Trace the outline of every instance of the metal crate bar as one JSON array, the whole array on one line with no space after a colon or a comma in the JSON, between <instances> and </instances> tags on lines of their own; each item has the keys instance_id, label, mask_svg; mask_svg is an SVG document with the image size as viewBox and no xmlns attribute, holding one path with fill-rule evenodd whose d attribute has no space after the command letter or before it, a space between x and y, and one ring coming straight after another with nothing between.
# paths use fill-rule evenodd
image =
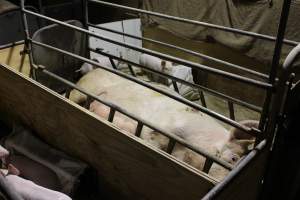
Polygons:
<instances>
[{"instance_id":1,"label":"metal crate bar","mask_svg":"<svg viewBox=\"0 0 300 200\"><path fill-rule=\"evenodd\" d=\"M256 76L263 79L268 79L268 75L249 69L245 68L235 64L218 59L204 54L200 53L184 48L174 45L166 43L152 39L144 37L141 37L122 32L114 30L100 26L90 23L88 23L88 26L114 33L119 34L124 36L129 37L136 39L142 40L147 42L155 44L159 44L159 45L174 49L179 50L186 53L199 57L203 59L212 61L216 62L220 64L226 65L234 69L240 70Z\"/></svg>"},{"instance_id":2,"label":"metal crate bar","mask_svg":"<svg viewBox=\"0 0 300 200\"><path fill-rule=\"evenodd\" d=\"M252 32L242 30L233 28L226 27L209 23L192 20L187 19L173 16L160 13L156 12L149 11L141 9L134 8L121 5L107 2L98 0L87 0L90 2L101 4L107 6L134 12L137 13L145 14L154 16L162 18L176 21L195 25L202 26L219 30L238 34L257 38L269 41L276 41L276 37L271 36ZM284 40L284 43L291 46L295 46L300 43L295 41L289 40Z\"/></svg>"},{"instance_id":3,"label":"metal crate bar","mask_svg":"<svg viewBox=\"0 0 300 200\"><path fill-rule=\"evenodd\" d=\"M158 92L175 100L191 107L215 118L234 127L247 133L255 137L257 136L256 132L259 131L248 127L247 127L220 114L210 110L190 101L185 99L184 98L180 96L176 96L164 90L151 85L151 84L145 82L117 70L116 70L101 66L100 64L96 62L78 55L65 51L55 47L38 42L31 39L30 38L31 43L40 46L53 50L77 59L88 63L97 66L102 69L110 72L124 78L139 84L157 92Z\"/></svg>"},{"instance_id":4,"label":"metal crate bar","mask_svg":"<svg viewBox=\"0 0 300 200\"><path fill-rule=\"evenodd\" d=\"M215 156L211 155L204 150L195 145L187 143L186 141L179 137L173 134L168 133L152 124L151 123L141 119L133 114L129 113L125 110L107 101L101 99L97 96L89 93L77 86L73 83L49 71L43 66L40 66L34 65L34 67L47 75L65 84L74 89L75 89L97 101L131 118L139 123L143 124L152 129L164 135L169 138L174 140L178 143L190 149L195 152L212 160L216 163L229 170L233 169L232 165L220 159Z\"/></svg>"},{"instance_id":5,"label":"metal crate bar","mask_svg":"<svg viewBox=\"0 0 300 200\"><path fill-rule=\"evenodd\" d=\"M275 47L272 62L269 80L268 82L273 85L275 84L277 73L277 69L279 66L281 54L282 47L283 45L286 28L290 9L291 1L292 0L284 0L283 3L280 20L278 29L277 34ZM273 92L269 90L267 93L264 103L263 109L259 125L259 130L263 130L264 127L270 110L269 103L271 101L273 94ZM261 138L257 138L258 142L263 139Z\"/></svg>"},{"instance_id":6,"label":"metal crate bar","mask_svg":"<svg viewBox=\"0 0 300 200\"><path fill-rule=\"evenodd\" d=\"M101 36L90 31L71 25L49 17L47 17L37 13L29 11L30 10L23 9L23 12L32 15L36 16L61 25L83 33L89 34L89 35L97 38L111 43L129 48L134 50L165 59L176 63L185 65L194 69L201 70L230 79L232 79L238 81L265 89L270 89L274 86L268 83L256 80L238 75L220 70L216 69L203 65L192 62L186 61L183 59L178 58L164 54L160 53L133 45L113 40L107 37Z\"/></svg>"},{"instance_id":7,"label":"metal crate bar","mask_svg":"<svg viewBox=\"0 0 300 200\"><path fill-rule=\"evenodd\" d=\"M162 77L164 77L175 81L186 85L200 90L200 97L203 96L203 100L201 97L201 102L204 103L203 106L206 107L206 104L204 96L203 91L210 93L210 94L232 102L257 112L261 112L262 108L259 107L229 96L211 89L205 87L198 84L192 83L182 79L177 78L172 76L153 69L133 62L116 56L106 53L102 51L98 51L92 48L89 48L89 50L102 55L104 56L111 57L116 60L118 60L143 69L150 72L154 73Z\"/></svg>"},{"instance_id":8,"label":"metal crate bar","mask_svg":"<svg viewBox=\"0 0 300 200\"><path fill-rule=\"evenodd\" d=\"M229 184L231 182L240 175L241 171L244 170L253 159L258 156L259 153L265 148L267 143L266 140L264 140L258 144L242 161L225 177L225 179L218 184L207 193L202 199L203 200L208 200L217 199L218 196Z\"/></svg>"},{"instance_id":9,"label":"metal crate bar","mask_svg":"<svg viewBox=\"0 0 300 200\"><path fill-rule=\"evenodd\" d=\"M24 40L20 40L22 41L13 42L8 44L0 45L0 50L1 50L12 47L19 45L24 44Z\"/></svg>"}]
</instances>

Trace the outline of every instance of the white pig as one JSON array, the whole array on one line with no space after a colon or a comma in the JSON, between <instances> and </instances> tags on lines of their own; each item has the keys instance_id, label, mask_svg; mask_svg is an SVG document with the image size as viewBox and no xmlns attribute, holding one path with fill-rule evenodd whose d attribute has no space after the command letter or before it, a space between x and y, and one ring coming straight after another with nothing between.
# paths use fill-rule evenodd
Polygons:
<instances>
[{"instance_id":1,"label":"white pig","mask_svg":"<svg viewBox=\"0 0 300 200\"><path fill-rule=\"evenodd\" d=\"M234 138L234 135L232 134L213 118L199 111L196 111L183 104L154 91L101 69L95 69L80 79L77 85L89 92L99 96L99 97L127 110L130 113L132 113L144 120L153 124L160 128L181 138L190 143L198 146L213 155L220 156L220 158L233 164L237 162L239 158L246 153L247 146L253 143L253 140L244 140L244 138ZM182 160L201 170L203 167L204 159L195 159L198 155L177 144L172 155ZM148 128L143 128L141 137L157 147L161 149L166 149L168 143L168 139L160 134ZM137 123L131 119L117 112L113 122L114 124L130 133L134 133L136 128ZM95 100L90 106L90 110L103 118L107 119L109 112L109 108ZM70 99L77 103L81 103L86 100L86 96L75 90L70 93ZM160 86L170 93L175 94L175 92L167 90L167 87Z\"/></svg>"},{"instance_id":2,"label":"white pig","mask_svg":"<svg viewBox=\"0 0 300 200\"><path fill-rule=\"evenodd\" d=\"M171 75L172 71L173 65L170 61L166 61L161 59L157 57L146 54L141 54L140 58L139 59L139 63L142 65L155 70L166 74ZM170 85L171 81L167 79L159 76L155 74L146 72L146 73L152 81L153 81L167 85Z\"/></svg>"}]
</instances>

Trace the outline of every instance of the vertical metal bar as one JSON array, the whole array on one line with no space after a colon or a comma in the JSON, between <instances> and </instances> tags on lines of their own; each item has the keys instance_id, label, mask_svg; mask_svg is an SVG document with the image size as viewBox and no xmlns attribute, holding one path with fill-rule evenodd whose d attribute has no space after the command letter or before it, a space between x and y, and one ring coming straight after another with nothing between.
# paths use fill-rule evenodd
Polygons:
<instances>
[{"instance_id":1,"label":"vertical metal bar","mask_svg":"<svg viewBox=\"0 0 300 200\"><path fill-rule=\"evenodd\" d=\"M82 18L84 28L87 30L88 30L89 19L88 8L88 0L81 0L82 4L82 14L83 20ZM88 58L90 58L89 41L89 35L87 34L85 34L86 40L86 52L85 56Z\"/></svg>"},{"instance_id":2,"label":"vertical metal bar","mask_svg":"<svg viewBox=\"0 0 300 200\"><path fill-rule=\"evenodd\" d=\"M212 160L208 158L207 157L202 171L206 173L209 173L209 171L213 163L213 160Z\"/></svg>"},{"instance_id":3,"label":"vertical metal bar","mask_svg":"<svg viewBox=\"0 0 300 200\"><path fill-rule=\"evenodd\" d=\"M290 9L291 1L292 0L284 0L282 8L280 21L278 29L275 47L271 68L270 76L269 79L269 83L273 85L275 83L275 79L277 74L277 69L279 65L282 47L283 42L287 23ZM269 111L269 106L272 99L273 91L268 89L267 94L267 95L265 100L261 117L259 125L259 129L263 131L266 122ZM256 143L257 144L259 143L258 142L262 140L262 138L258 136ZM261 134L263 138L265 135Z\"/></svg>"},{"instance_id":4,"label":"vertical metal bar","mask_svg":"<svg viewBox=\"0 0 300 200\"><path fill-rule=\"evenodd\" d=\"M200 100L203 107L207 108L207 106L205 98L203 91L199 90L198 91L200 96Z\"/></svg>"},{"instance_id":5,"label":"vertical metal bar","mask_svg":"<svg viewBox=\"0 0 300 200\"><path fill-rule=\"evenodd\" d=\"M178 86L176 81L172 80L172 82L174 89L178 94L179 92Z\"/></svg>"},{"instance_id":6,"label":"vertical metal bar","mask_svg":"<svg viewBox=\"0 0 300 200\"><path fill-rule=\"evenodd\" d=\"M230 119L235 120L235 116L234 105L232 102L228 101L228 105L229 111Z\"/></svg>"},{"instance_id":7,"label":"vertical metal bar","mask_svg":"<svg viewBox=\"0 0 300 200\"><path fill-rule=\"evenodd\" d=\"M85 103L84 107L89 110L90 109L90 105L92 102L93 100L94 102L94 98L90 97L92 96L87 96L87 99ZM68 96L67 98L69 98Z\"/></svg>"},{"instance_id":8,"label":"vertical metal bar","mask_svg":"<svg viewBox=\"0 0 300 200\"><path fill-rule=\"evenodd\" d=\"M127 65L129 69L131 74L135 77L136 77L136 75L132 67L132 65L128 64Z\"/></svg>"},{"instance_id":9,"label":"vertical metal bar","mask_svg":"<svg viewBox=\"0 0 300 200\"><path fill-rule=\"evenodd\" d=\"M171 154L176 144L176 141L174 139L170 138L169 141L168 146L166 152L170 154Z\"/></svg>"},{"instance_id":10,"label":"vertical metal bar","mask_svg":"<svg viewBox=\"0 0 300 200\"><path fill-rule=\"evenodd\" d=\"M109 122L113 122L114 117L116 110L115 109L111 107L110 110L109 116L108 119Z\"/></svg>"},{"instance_id":11,"label":"vertical metal bar","mask_svg":"<svg viewBox=\"0 0 300 200\"><path fill-rule=\"evenodd\" d=\"M33 66L33 62L32 49L32 44L30 39L30 35L28 25L26 14L24 11L25 7L25 3L24 0L20 0L21 14L23 27L24 29L24 33L25 37L24 42L24 53L28 53L30 65L30 72L29 76L36 80L36 74L35 70Z\"/></svg>"},{"instance_id":12,"label":"vertical metal bar","mask_svg":"<svg viewBox=\"0 0 300 200\"><path fill-rule=\"evenodd\" d=\"M117 67L114 61L110 56L109 59L113 68L117 70Z\"/></svg>"},{"instance_id":13,"label":"vertical metal bar","mask_svg":"<svg viewBox=\"0 0 300 200\"><path fill-rule=\"evenodd\" d=\"M140 122L139 121L136 129L135 136L140 137L143 127L143 123Z\"/></svg>"}]
</instances>

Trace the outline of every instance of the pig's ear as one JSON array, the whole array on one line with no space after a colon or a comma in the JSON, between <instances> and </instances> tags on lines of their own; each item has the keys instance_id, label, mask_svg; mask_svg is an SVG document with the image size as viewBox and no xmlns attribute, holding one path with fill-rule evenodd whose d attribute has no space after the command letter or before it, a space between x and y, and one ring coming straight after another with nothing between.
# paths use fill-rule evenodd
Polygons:
<instances>
[{"instance_id":1,"label":"pig's ear","mask_svg":"<svg viewBox=\"0 0 300 200\"><path fill-rule=\"evenodd\" d=\"M252 140L236 140L235 142L239 145L244 149L247 151L248 151L254 148L255 139L254 141L254 139Z\"/></svg>"},{"instance_id":2,"label":"pig's ear","mask_svg":"<svg viewBox=\"0 0 300 200\"><path fill-rule=\"evenodd\" d=\"M231 139L240 140L253 140L254 138L254 137L247 133L243 131L236 128L232 128L230 131L231 137ZM255 120L246 120L239 122L239 123L247 127L252 128L258 128L258 126L259 122Z\"/></svg>"}]
</instances>

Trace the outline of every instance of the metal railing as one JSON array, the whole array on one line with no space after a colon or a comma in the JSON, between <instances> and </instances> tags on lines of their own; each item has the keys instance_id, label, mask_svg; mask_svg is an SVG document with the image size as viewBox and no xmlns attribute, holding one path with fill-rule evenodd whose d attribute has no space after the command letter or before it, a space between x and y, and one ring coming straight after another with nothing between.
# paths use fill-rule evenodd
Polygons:
<instances>
[{"instance_id":1,"label":"metal railing","mask_svg":"<svg viewBox=\"0 0 300 200\"><path fill-rule=\"evenodd\" d=\"M34 40L29 36L26 15L29 14L65 27L105 41L164 59L195 69L200 70L229 79L259 88L260 88L268 93L267 100L277 98L286 91L286 82L289 77L291 62L287 62L285 71L279 80L280 84L275 86L276 67L279 62L281 48L282 44L295 45L299 43L288 40L284 40L284 35L285 27L289 10L290 0L284 0L283 13L277 38L260 34L240 30L181 18L119 5L96 0L84 1L84 13L86 26L91 25L88 21L88 10L87 8L88 2L92 2L140 13L178 21L207 27L266 40L271 41L276 41L276 45L271 72L268 83L258 80L220 70L196 63L188 61L126 43L116 41L112 39L92 32L28 10L24 6L24 0L21 0L21 5L22 17L24 25L26 52L29 52L29 57L33 78L35 78L34 70L39 70L45 74L90 97L90 99L98 101L110 107L110 112L108 120L112 123L116 111L125 115L138 122L135 135L140 136L143 127L146 126L166 136L170 139L168 145L167 152L171 154L176 143L179 143L197 153L206 157L205 165L203 171L208 173L212 164L216 163L229 170L235 167L206 152L199 147L188 143L184 140L164 130L117 106L83 90L72 83L48 71L45 67L36 65L33 61L31 47L34 44L63 54L91 64L117 75L144 86L150 89L163 94L173 99L189 106L240 130L255 137L260 136L264 136L257 141L257 144L264 144L266 138L268 142L273 141L268 136L274 132L276 127L276 119L279 110L265 104L262 109L246 102L242 101L199 85L191 83L132 62L109 54L92 49L89 49L108 57L113 62L114 59L126 62L130 65L136 66L160 75L170 79L176 83L179 82L198 89L202 91L210 93L228 101L228 107L230 111L230 118L226 117L207 108L165 91L120 71L103 66L92 60L83 57ZM233 103L235 103L256 111L262 113L264 119L260 121L260 130L247 127L235 121L234 108ZM232 175L224 179L219 187L236 177L235 172L240 172L244 166L240 163L231 173ZM251 160L255 153L254 150L241 162L246 164ZM275 101L275 106L280 106L284 101L283 97ZM265 75L253 73L251 70L245 70L242 67L241 70L267 78ZM163 45L179 49L172 45L161 43ZM136 38L147 41L149 38ZM201 100L205 105L204 95ZM294 57L289 56L290 60L296 59ZM151 42L160 43L160 42L151 40ZM188 53L196 55L193 51ZM224 61L216 60L217 62L221 63ZM239 69L239 66L231 66ZM267 124L265 119L269 119Z\"/></svg>"}]
</instances>

